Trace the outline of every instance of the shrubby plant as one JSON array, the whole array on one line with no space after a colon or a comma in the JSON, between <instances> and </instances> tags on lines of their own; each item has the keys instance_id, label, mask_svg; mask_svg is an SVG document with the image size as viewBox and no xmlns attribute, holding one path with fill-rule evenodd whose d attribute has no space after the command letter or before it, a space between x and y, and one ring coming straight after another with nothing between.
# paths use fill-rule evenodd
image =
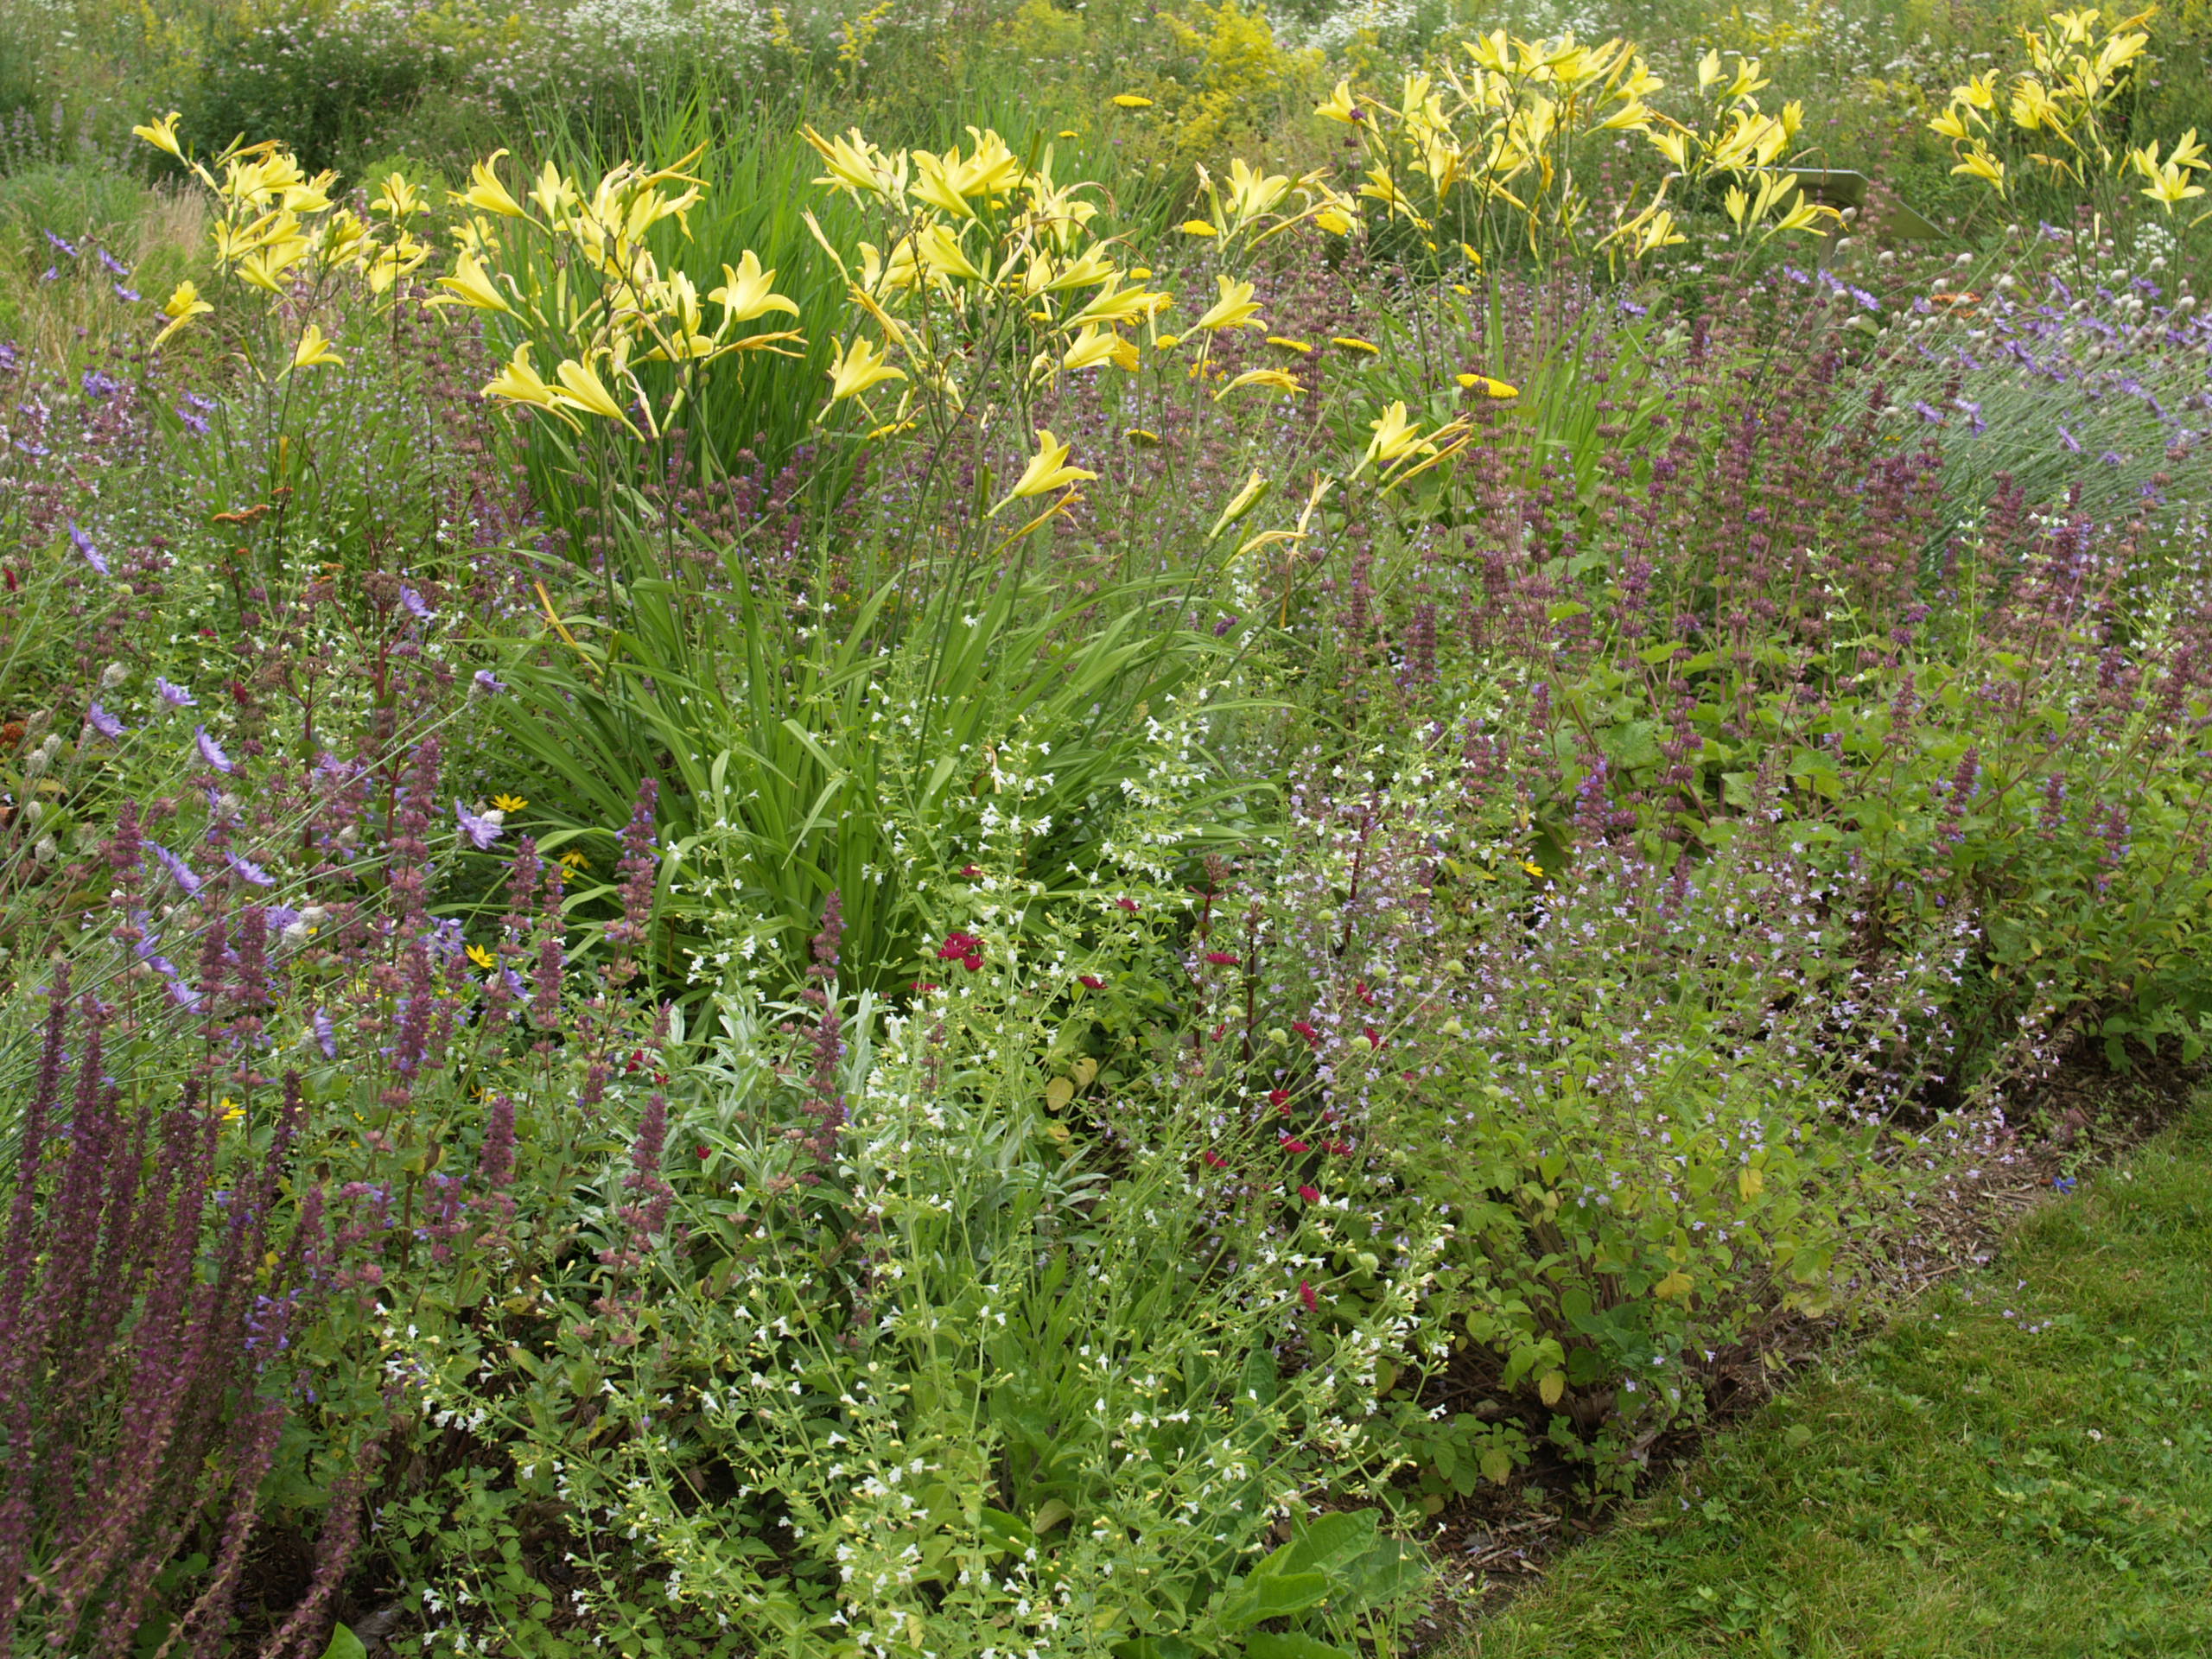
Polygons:
<instances>
[{"instance_id":1,"label":"shrubby plant","mask_svg":"<svg viewBox=\"0 0 2212 1659\"><path fill-rule=\"evenodd\" d=\"M243 141L193 175L213 237L65 359L1 353L0 1067L10 1088L3 1567L12 1637L105 1652L621 1651L1307 1656L1392 1648L1432 1583L1420 1545L1433 1516L1627 1491L1719 1376L1853 1305L1941 1201L2030 1153L2032 1081L2070 1052L2120 1065L2202 1052L2208 641L2196 416L2204 341L2163 213L2010 235L1967 265L1833 242L1811 271L1768 240L1807 140L1757 62L1688 54L1696 118L1659 115L1668 58L1509 35L1329 102L1409 210L1303 153L1207 164L1173 207L1099 134L1173 145L1182 104L1121 63L1080 130L986 117L928 135L858 119L741 130L702 102L627 162L550 128L449 182L395 165L359 189ZM1192 26L1241 97L1252 13ZM837 110L871 108L858 22ZM127 1464L118 1525L89 1495ZM181 117L145 133L183 163Z\"/></svg>"}]
</instances>

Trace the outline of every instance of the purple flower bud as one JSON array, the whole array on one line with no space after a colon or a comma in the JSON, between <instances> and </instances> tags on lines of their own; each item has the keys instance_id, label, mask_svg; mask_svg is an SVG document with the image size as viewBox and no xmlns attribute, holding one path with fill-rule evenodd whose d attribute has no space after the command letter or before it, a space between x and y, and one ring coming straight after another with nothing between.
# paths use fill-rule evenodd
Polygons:
<instances>
[{"instance_id":1,"label":"purple flower bud","mask_svg":"<svg viewBox=\"0 0 2212 1659\"><path fill-rule=\"evenodd\" d=\"M220 747L210 735L204 725L195 728L195 741L198 750L203 760L219 772L232 773L237 769Z\"/></svg>"},{"instance_id":2,"label":"purple flower bud","mask_svg":"<svg viewBox=\"0 0 2212 1659\"><path fill-rule=\"evenodd\" d=\"M96 700L89 705L86 718L88 724L102 736L111 740L122 737L126 729L117 717L105 709Z\"/></svg>"},{"instance_id":3,"label":"purple flower bud","mask_svg":"<svg viewBox=\"0 0 2212 1659\"><path fill-rule=\"evenodd\" d=\"M164 677L157 675L155 680L155 688L162 699L172 706L181 708L196 706L196 698L186 689L174 683Z\"/></svg>"},{"instance_id":4,"label":"purple flower bud","mask_svg":"<svg viewBox=\"0 0 2212 1659\"><path fill-rule=\"evenodd\" d=\"M111 575L109 565L88 536L73 521L70 525L69 534L72 543L88 564L102 575Z\"/></svg>"}]
</instances>

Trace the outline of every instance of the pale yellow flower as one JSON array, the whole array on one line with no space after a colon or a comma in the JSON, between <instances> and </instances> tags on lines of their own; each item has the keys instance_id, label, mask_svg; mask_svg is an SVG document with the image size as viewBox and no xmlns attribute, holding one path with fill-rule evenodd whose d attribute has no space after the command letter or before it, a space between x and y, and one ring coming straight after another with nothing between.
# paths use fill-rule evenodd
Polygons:
<instances>
[{"instance_id":1,"label":"pale yellow flower","mask_svg":"<svg viewBox=\"0 0 2212 1659\"><path fill-rule=\"evenodd\" d=\"M1071 446L1057 440L1050 429L1038 429L1039 449L1007 495L991 508L988 516L993 516L1014 500L1032 497L1096 479L1097 474L1066 464Z\"/></svg>"},{"instance_id":2,"label":"pale yellow flower","mask_svg":"<svg viewBox=\"0 0 2212 1659\"><path fill-rule=\"evenodd\" d=\"M130 130L133 136L140 138L181 161L185 159L175 130L181 118L181 111L173 111L151 124L135 126Z\"/></svg>"},{"instance_id":3,"label":"pale yellow flower","mask_svg":"<svg viewBox=\"0 0 2212 1659\"><path fill-rule=\"evenodd\" d=\"M152 341L155 347L158 347L199 315L210 314L213 308L211 304L200 298L194 283L188 280L180 283L168 301L162 308L162 314L170 320Z\"/></svg>"},{"instance_id":4,"label":"pale yellow flower","mask_svg":"<svg viewBox=\"0 0 2212 1659\"><path fill-rule=\"evenodd\" d=\"M724 308L727 321L732 322L751 321L773 310L799 315L799 307L791 299L772 291L775 269L762 270L754 252L745 250L735 270L727 264L722 265L724 285L710 292L707 298Z\"/></svg>"},{"instance_id":5,"label":"pale yellow flower","mask_svg":"<svg viewBox=\"0 0 2212 1659\"><path fill-rule=\"evenodd\" d=\"M303 332L296 347L290 366L295 369L326 364L340 364L343 360L316 324L309 323Z\"/></svg>"},{"instance_id":6,"label":"pale yellow flower","mask_svg":"<svg viewBox=\"0 0 2212 1659\"><path fill-rule=\"evenodd\" d=\"M865 337L856 337L848 346L841 347L827 373L833 381L831 405L886 381L906 379L906 371L888 364Z\"/></svg>"}]
</instances>

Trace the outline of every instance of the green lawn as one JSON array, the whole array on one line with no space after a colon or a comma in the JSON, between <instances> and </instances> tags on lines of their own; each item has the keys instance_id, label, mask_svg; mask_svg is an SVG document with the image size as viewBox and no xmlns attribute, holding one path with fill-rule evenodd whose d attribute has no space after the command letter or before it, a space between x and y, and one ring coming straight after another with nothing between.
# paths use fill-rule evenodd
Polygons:
<instances>
[{"instance_id":1,"label":"green lawn","mask_svg":"<svg viewBox=\"0 0 2212 1659\"><path fill-rule=\"evenodd\" d=\"M1480 1626L1465 1653L1485 1659L1629 1659L1714 1655L1916 1659L2212 1656L2212 1095L2204 1095L2181 1123L2021 1225L1987 1272L1945 1287L1878 1338L1781 1398L1600 1539L1560 1560L1546 1585Z\"/></svg>"}]
</instances>

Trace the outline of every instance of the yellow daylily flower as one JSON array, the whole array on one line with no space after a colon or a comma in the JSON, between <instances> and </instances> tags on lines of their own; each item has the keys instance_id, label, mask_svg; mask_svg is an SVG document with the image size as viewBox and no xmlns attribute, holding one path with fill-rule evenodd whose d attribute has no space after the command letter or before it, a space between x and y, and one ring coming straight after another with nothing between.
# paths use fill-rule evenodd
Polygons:
<instances>
[{"instance_id":1,"label":"yellow daylily flower","mask_svg":"<svg viewBox=\"0 0 2212 1659\"><path fill-rule=\"evenodd\" d=\"M1134 356L1133 348L1117 334L1092 324L1086 324L1071 343L1062 360L1062 365L1071 371L1078 371L1123 361L1125 354Z\"/></svg>"},{"instance_id":2,"label":"yellow daylily flower","mask_svg":"<svg viewBox=\"0 0 2212 1659\"><path fill-rule=\"evenodd\" d=\"M1209 532L1208 540L1218 537L1223 531L1249 514L1269 490L1270 483L1256 468L1245 483L1226 505Z\"/></svg>"},{"instance_id":3,"label":"yellow daylily flower","mask_svg":"<svg viewBox=\"0 0 2212 1659\"><path fill-rule=\"evenodd\" d=\"M1213 394L1213 401L1218 403L1232 392L1246 386L1256 386L1293 393L1301 392L1305 388L1295 377L1279 370L1270 369L1255 369L1243 372L1230 380Z\"/></svg>"},{"instance_id":4,"label":"yellow daylily flower","mask_svg":"<svg viewBox=\"0 0 2212 1659\"><path fill-rule=\"evenodd\" d=\"M289 367L295 369L326 364L340 364L343 360L317 324L308 323L297 342Z\"/></svg>"},{"instance_id":5,"label":"yellow daylily flower","mask_svg":"<svg viewBox=\"0 0 2212 1659\"><path fill-rule=\"evenodd\" d=\"M827 373L833 381L832 405L882 382L906 379L906 371L888 364L864 336L856 336L848 346L841 347Z\"/></svg>"},{"instance_id":6,"label":"yellow daylily flower","mask_svg":"<svg viewBox=\"0 0 2212 1659\"><path fill-rule=\"evenodd\" d=\"M2005 166L1978 143L1967 152L1964 159L1950 170L1954 175L1967 175L1983 179L2002 195L2005 194Z\"/></svg>"},{"instance_id":7,"label":"yellow daylily flower","mask_svg":"<svg viewBox=\"0 0 2212 1659\"><path fill-rule=\"evenodd\" d=\"M1314 112L1317 116L1344 124L1356 124L1358 119L1357 105L1351 93L1348 79L1340 79L1328 99L1315 108Z\"/></svg>"},{"instance_id":8,"label":"yellow daylily flower","mask_svg":"<svg viewBox=\"0 0 2212 1659\"><path fill-rule=\"evenodd\" d=\"M556 375L562 389L553 394L561 405L613 421L635 436L643 436L588 360L563 359L556 367Z\"/></svg>"},{"instance_id":9,"label":"yellow daylily flower","mask_svg":"<svg viewBox=\"0 0 2212 1659\"><path fill-rule=\"evenodd\" d=\"M1265 324L1256 318L1260 307L1252 298L1255 285L1223 275L1217 277L1219 297L1216 303L1197 319L1192 326L1194 330L1210 333L1230 327L1246 327L1264 328Z\"/></svg>"},{"instance_id":10,"label":"yellow daylily flower","mask_svg":"<svg viewBox=\"0 0 2212 1659\"><path fill-rule=\"evenodd\" d=\"M459 254L453 276L439 278L436 285L449 291L450 297L442 295L429 302L434 305L461 303L474 308L512 314L512 308L480 259L468 251Z\"/></svg>"},{"instance_id":11,"label":"yellow daylily flower","mask_svg":"<svg viewBox=\"0 0 2212 1659\"><path fill-rule=\"evenodd\" d=\"M130 133L181 162L185 158L175 131L181 118L181 111L172 111L151 124L134 126Z\"/></svg>"},{"instance_id":12,"label":"yellow daylily flower","mask_svg":"<svg viewBox=\"0 0 2212 1659\"><path fill-rule=\"evenodd\" d=\"M448 193L452 202L503 217L527 217L523 208L508 192L496 175L496 163L510 153L504 147L473 166L469 188L466 191Z\"/></svg>"},{"instance_id":13,"label":"yellow daylily flower","mask_svg":"<svg viewBox=\"0 0 2212 1659\"><path fill-rule=\"evenodd\" d=\"M188 280L180 283L162 310L162 315L170 320L157 334L152 343L156 349L197 316L212 313L213 306L200 298L194 283Z\"/></svg>"},{"instance_id":14,"label":"yellow daylily flower","mask_svg":"<svg viewBox=\"0 0 2212 1659\"><path fill-rule=\"evenodd\" d=\"M1058 441L1049 429L1038 429L1039 449L1007 495L988 511L991 517L1014 500L1039 495L1096 478L1096 473L1066 465L1070 445Z\"/></svg>"},{"instance_id":15,"label":"yellow daylily flower","mask_svg":"<svg viewBox=\"0 0 2212 1659\"><path fill-rule=\"evenodd\" d=\"M723 308L727 322L750 321L774 310L798 316L800 308L793 300L772 291L776 272L773 268L763 270L754 252L745 250L736 268L723 264L724 285L709 293L708 299Z\"/></svg>"},{"instance_id":16,"label":"yellow daylily flower","mask_svg":"<svg viewBox=\"0 0 2212 1659\"><path fill-rule=\"evenodd\" d=\"M404 219L427 210L429 203L404 175L395 171L388 175L383 181L378 194L370 204L372 211L396 219Z\"/></svg>"},{"instance_id":17,"label":"yellow daylily flower","mask_svg":"<svg viewBox=\"0 0 2212 1659\"><path fill-rule=\"evenodd\" d=\"M1406 403L1394 400L1370 426L1375 435L1353 473L1354 477L1373 461L1387 467L1411 454L1427 453L1434 447L1423 442L1419 423L1408 418Z\"/></svg>"}]
</instances>

